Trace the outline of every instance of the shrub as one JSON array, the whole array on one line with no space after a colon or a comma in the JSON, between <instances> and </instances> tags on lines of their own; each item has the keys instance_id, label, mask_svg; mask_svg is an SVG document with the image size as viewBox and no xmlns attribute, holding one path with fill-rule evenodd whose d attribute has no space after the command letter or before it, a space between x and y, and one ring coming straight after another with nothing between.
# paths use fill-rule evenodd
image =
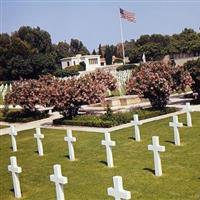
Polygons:
<instances>
[{"instance_id":1,"label":"shrub","mask_svg":"<svg viewBox=\"0 0 200 200\"><path fill-rule=\"evenodd\" d=\"M84 61L83 61L79 63L79 71L85 71L86 69L86 65Z\"/></svg>"},{"instance_id":2,"label":"shrub","mask_svg":"<svg viewBox=\"0 0 200 200\"><path fill-rule=\"evenodd\" d=\"M66 77L75 76L79 75L79 72L74 70L75 71L70 71L65 69L62 69L55 71L54 75L57 77L63 77L61 78Z\"/></svg>"},{"instance_id":3,"label":"shrub","mask_svg":"<svg viewBox=\"0 0 200 200\"><path fill-rule=\"evenodd\" d=\"M35 111L37 112L32 112L25 110L27 111L23 110L19 110L21 111L9 111L4 115L1 117L0 118L1 120L9 122L23 122L23 123L32 121L41 119L49 117L48 113L46 112L41 112Z\"/></svg>"},{"instance_id":4,"label":"shrub","mask_svg":"<svg viewBox=\"0 0 200 200\"><path fill-rule=\"evenodd\" d=\"M166 106L168 102L170 94L174 91L185 90L186 87L191 85L192 83L192 79L189 73L184 68L179 66L177 67L172 66L170 63L167 64L163 62L150 62L142 65L140 69L134 70L131 77L128 82L126 88L126 93L129 94L135 94L145 97L143 98L148 98L151 103L152 107L156 109L164 109Z\"/></svg>"},{"instance_id":5,"label":"shrub","mask_svg":"<svg viewBox=\"0 0 200 200\"><path fill-rule=\"evenodd\" d=\"M85 71L86 70L86 66L85 62L80 62L80 64L78 65L66 67L65 69L60 69L54 72L54 75L57 77L65 77L76 76L80 74L79 72L81 71Z\"/></svg>"},{"instance_id":6,"label":"shrub","mask_svg":"<svg viewBox=\"0 0 200 200\"><path fill-rule=\"evenodd\" d=\"M198 94L198 98L200 101L200 57L199 59L191 61L188 61L185 65L186 69L187 68L191 75L194 81L192 85L192 90Z\"/></svg>"},{"instance_id":7,"label":"shrub","mask_svg":"<svg viewBox=\"0 0 200 200\"><path fill-rule=\"evenodd\" d=\"M54 120L53 123L56 125L64 125L83 126L98 127L102 127L107 128L115 126L122 124L129 123L132 119L133 121L133 114L139 114L140 119L144 119L153 117L169 113L177 111L175 108L165 108L167 109L161 111L157 110L154 110L150 108L151 109L140 109L130 112L109 113L106 113L100 116L90 115L80 115L73 117L74 118L70 120L70 119L63 118Z\"/></svg>"},{"instance_id":8,"label":"shrub","mask_svg":"<svg viewBox=\"0 0 200 200\"><path fill-rule=\"evenodd\" d=\"M127 65L122 65L116 68L118 69L115 70L120 71L130 70L134 69L139 68L139 66L132 64L125 64Z\"/></svg>"},{"instance_id":9,"label":"shrub","mask_svg":"<svg viewBox=\"0 0 200 200\"><path fill-rule=\"evenodd\" d=\"M61 111L65 117L72 117L78 114L79 108L83 105L101 102L105 97L107 89L111 90L116 88L116 80L111 74L101 71L97 71L78 78L72 78L65 80L61 80L51 76L42 76L37 80L22 80L14 82L12 91L7 94L5 99L7 104L20 105L26 110L33 112L37 111L36 105L41 105L45 107L49 107L54 106L54 110Z\"/></svg>"},{"instance_id":10,"label":"shrub","mask_svg":"<svg viewBox=\"0 0 200 200\"><path fill-rule=\"evenodd\" d=\"M113 63L115 64L116 63L123 63L123 59L118 58L116 59L115 59Z\"/></svg>"}]
</instances>

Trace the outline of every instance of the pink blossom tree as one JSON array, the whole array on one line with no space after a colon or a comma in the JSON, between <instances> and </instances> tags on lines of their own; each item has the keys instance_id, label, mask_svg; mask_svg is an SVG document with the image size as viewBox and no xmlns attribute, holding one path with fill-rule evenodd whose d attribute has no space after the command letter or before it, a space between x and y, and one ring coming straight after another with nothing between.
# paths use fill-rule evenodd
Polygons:
<instances>
[{"instance_id":1,"label":"pink blossom tree","mask_svg":"<svg viewBox=\"0 0 200 200\"><path fill-rule=\"evenodd\" d=\"M191 86L192 82L192 79L189 73L183 67L177 66L178 67L173 66L169 63L167 64L163 62L149 62L147 63L142 65L140 69L138 70L133 71L132 75L126 86L126 93L129 94L136 94L142 97L147 98L148 98L153 108L158 109L164 109L166 106L168 102L170 94L174 91L178 91L182 90L183 91L185 90L187 86Z\"/></svg>"},{"instance_id":2,"label":"pink blossom tree","mask_svg":"<svg viewBox=\"0 0 200 200\"><path fill-rule=\"evenodd\" d=\"M106 92L108 88L112 90L116 89L116 79L110 74L103 71L98 71L91 73L87 74L79 78L70 78L66 80L62 80L49 75L45 76L41 76L38 80L23 80L17 81L13 83L12 92L8 93L5 100L7 104L18 105L22 106L26 110L33 112L37 111L36 105L41 105L45 107L54 106L54 110L60 111L67 117L72 117L78 114L78 111L82 104L83 105L90 104L100 102L105 98Z\"/></svg>"}]
</instances>

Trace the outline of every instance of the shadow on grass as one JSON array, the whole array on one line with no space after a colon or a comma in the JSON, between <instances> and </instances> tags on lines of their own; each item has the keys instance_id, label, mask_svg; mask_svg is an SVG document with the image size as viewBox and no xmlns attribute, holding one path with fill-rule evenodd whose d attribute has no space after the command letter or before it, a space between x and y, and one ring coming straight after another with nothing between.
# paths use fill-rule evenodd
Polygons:
<instances>
[{"instance_id":1,"label":"shadow on grass","mask_svg":"<svg viewBox=\"0 0 200 200\"><path fill-rule=\"evenodd\" d=\"M148 168L143 168L143 170L151 172L153 174L155 174L155 170Z\"/></svg>"},{"instance_id":2,"label":"shadow on grass","mask_svg":"<svg viewBox=\"0 0 200 200\"><path fill-rule=\"evenodd\" d=\"M133 136L127 138L131 140L136 140L135 137L131 137Z\"/></svg>"},{"instance_id":3,"label":"shadow on grass","mask_svg":"<svg viewBox=\"0 0 200 200\"><path fill-rule=\"evenodd\" d=\"M65 155L64 157L69 159L70 161L70 156L69 155Z\"/></svg>"},{"instance_id":4,"label":"shadow on grass","mask_svg":"<svg viewBox=\"0 0 200 200\"><path fill-rule=\"evenodd\" d=\"M165 142L173 144L176 144L172 141L166 140Z\"/></svg>"},{"instance_id":5,"label":"shadow on grass","mask_svg":"<svg viewBox=\"0 0 200 200\"><path fill-rule=\"evenodd\" d=\"M102 160L103 161L98 161L101 163L107 166L107 162Z\"/></svg>"},{"instance_id":6,"label":"shadow on grass","mask_svg":"<svg viewBox=\"0 0 200 200\"><path fill-rule=\"evenodd\" d=\"M9 191L14 193L14 188L10 189L11 190Z\"/></svg>"}]
</instances>

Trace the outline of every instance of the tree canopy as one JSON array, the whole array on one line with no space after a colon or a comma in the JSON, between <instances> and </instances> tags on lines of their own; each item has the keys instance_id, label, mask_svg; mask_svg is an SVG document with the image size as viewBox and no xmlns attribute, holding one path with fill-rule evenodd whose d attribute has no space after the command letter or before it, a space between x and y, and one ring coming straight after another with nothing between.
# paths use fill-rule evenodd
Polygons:
<instances>
[{"instance_id":1,"label":"tree canopy","mask_svg":"<svg viewBox=\"0 0 200 200\"><path fill-rule=\"evenodd\" d=\"M16 31L10 35L6 34L7 33L0 34L0 80L18 80L21 78L39 78L40 75L48 74L48 73L52 74L61 68L60 58L66 57L73 56L77 54L89 54L89 52L82 42L77 39L71 39L70 44L64 42L60 42L57 44L52 44L51 38L50 34L46 31L42 30L38 27L34 28L27 26L22 26Z\"/></svg>"},{"instance_id":2,"label":"tree canopy","mask_svg":"<svg viewBox=\"0 0 200 200\"><path fill-rule=\"evenodd\" d=\"M130 42L126 41L125 44L125 52L127 56L129 56L131 62L140 62L142 57L143 53L145 53L147 61L153 61L162 59L165 55L170 55L172 59L173 58L181 57L194 56L199 56L200 54L200 33L195 32L193 29L185 29L179 34L175 34L171 36L167 35L156 34L148 35L143 35L137 40L136 41L132 40Z\"/></svg>"}]
</instances>

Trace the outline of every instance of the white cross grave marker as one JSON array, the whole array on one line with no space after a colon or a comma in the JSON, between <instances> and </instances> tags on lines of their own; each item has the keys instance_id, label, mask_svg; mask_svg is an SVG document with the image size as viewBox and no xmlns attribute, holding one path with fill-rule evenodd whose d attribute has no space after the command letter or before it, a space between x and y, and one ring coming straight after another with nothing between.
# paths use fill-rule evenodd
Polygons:
<instances>
[{"instance_id":1,"label":"white cross grave marker","mask_svg":"<svg viewBox=\"0 0 200 200\"><path fill-rule=\"evenodd\" d=\"M115 141L112 141L110 137L110 133L106 132L105 135L105 140L102 140L101 144L106 146L106 151L107 161L108 167L112 167L114 166L113 163L112 146L114 146L116 145Z\"/></svg>"},{"instance_id":2,"label":"white cross grave marker","mask_svg":"<svg viewBox=\"0 0 200 200\"><path fill-rule=\"evenodd\" d=\"M137 141L141 141L140 133L139 126L140 125L142 125L142 123L143 122L139 121L138 116L139 115L135 114L132 116L134 117L134 121L132 121L130 122L134 125L135 129L135 140Z\"/></svg>"},{"instance_id":3,"label":"white cross grave marker","mask_svg":"<svg viewBox=\"0 0 200 200\"><path fill-rule=\"evenodd\" d=\"M64 184L67 184L68 182L68 181L67 177L62 176L61 167L62 166L57 164L53 166L54 170L54 174L50 175L50 181L54 182L56 187L56 194L57 200L63 200L65 199L64 194L64 187L63 189Z\"/></svg>"},{"instance_id":4,"label":"white cross grave marker","mask_svg":"<svg viewBox=\"0 0 200 200\"><path fill-rule=\"evenodd\" d=\"M64 140L68 142L69 156L70 160L74 161L75 160L75 156L73 144L72 142L76 142L76 137L73 137L72 134L72 130L71 129L67 129L67 135L68 136L64 137Z\"/></svg>"},{"instance_id":5,"label":"white cross grave marker","mask_svg":"<svg viewBox=\"0 0 200 200\"><path fill-rule=\"evenodd\" d=\"M10 159L11 165L8 165L8 172L9 170L12 174L13 184L15 196L15 198L21 198L22 194L21 196L21 190L20 185L19 178L18 174L22 172L22 171L21 167L18 167L16 158L17 157L14 156L10 157Z\"/></svg>"},{"instance_id":6,"label":"white cross grave marker","mask_svg":"<svg viewBox=\"0 0 200 200\"><path fill-rule=\"evenodd\" d=\"M169 125L171 127L173 127L174 131L174 139L175 145L180 145L180 136L179 132L178 127L183 127L183 123L179 123L178 120L178 116L173 116L173 122L170 122Z\"/></svg>"},{"instance_id":7,"label":"white cross grave marker","mask_svg":"<svg viewBox=\"0 0 200 200\"><path fill-rule=\"evenodd\" d=\"M10 125L10 130L9 135L11 136L11 140L13 151L16 152L17 150L17 145L15 136L17 136L17 131L15 129L14 125Z\"/></svg>"},{"instance_id":8,"label":"white cross grave marker","mask_svg":"<svg viewBox=\"0 0 200 200\"><path fill-rule=\"evenodd\" d=\"M36 130L36 134L34 134L34 138L36 138L37 142L37 144L39 156L43 156L43 147L42 140L41 139L45 137L43 136L45 135L41 134L41 130L40 127L37 127Z\"/></svg>"},{"instance_id":9,"label":"white cross grave marker","mask_svg":"<svg viewBox=\"0 0 200 200\"><path fill-rule=\"evenodd\" d=\"M162 174L162 170L161 161L160 157L159 152L165 152L165 146L160 146L159 143L159 138L158 136L154 136L153 135L152 140L153 145L148 145L148 150L149 150L153 151L154 155L154 161L155 175L157 176L161 176Z\"/></svg>"},{"instance_id":10,"label":"white cross grave marker","mask_svg":"<svg viewBox=\"0 0 200 200\"><path fill-rule=\"evenodd\" d=\"M131 199L131 192L127 191L123 189L122 177L120 176L114 176L113 179L114 188L110 187L107 190L109 196L113 196L115 199L116 200L126 199L125 200Z\"/></svg>"},{"instance_id":11,"label":"white cross grave marker","mask_svg":"<svg viewBox=\"0 0 200 200\"><path fill-rule=\"evenodd\" d=\"M191 112L193 112L193 110L190 105L190 103L186 103L185 110L187 117L187 125L188 127L192 127L192 123Z\"/></svg>"}]
</instances>

